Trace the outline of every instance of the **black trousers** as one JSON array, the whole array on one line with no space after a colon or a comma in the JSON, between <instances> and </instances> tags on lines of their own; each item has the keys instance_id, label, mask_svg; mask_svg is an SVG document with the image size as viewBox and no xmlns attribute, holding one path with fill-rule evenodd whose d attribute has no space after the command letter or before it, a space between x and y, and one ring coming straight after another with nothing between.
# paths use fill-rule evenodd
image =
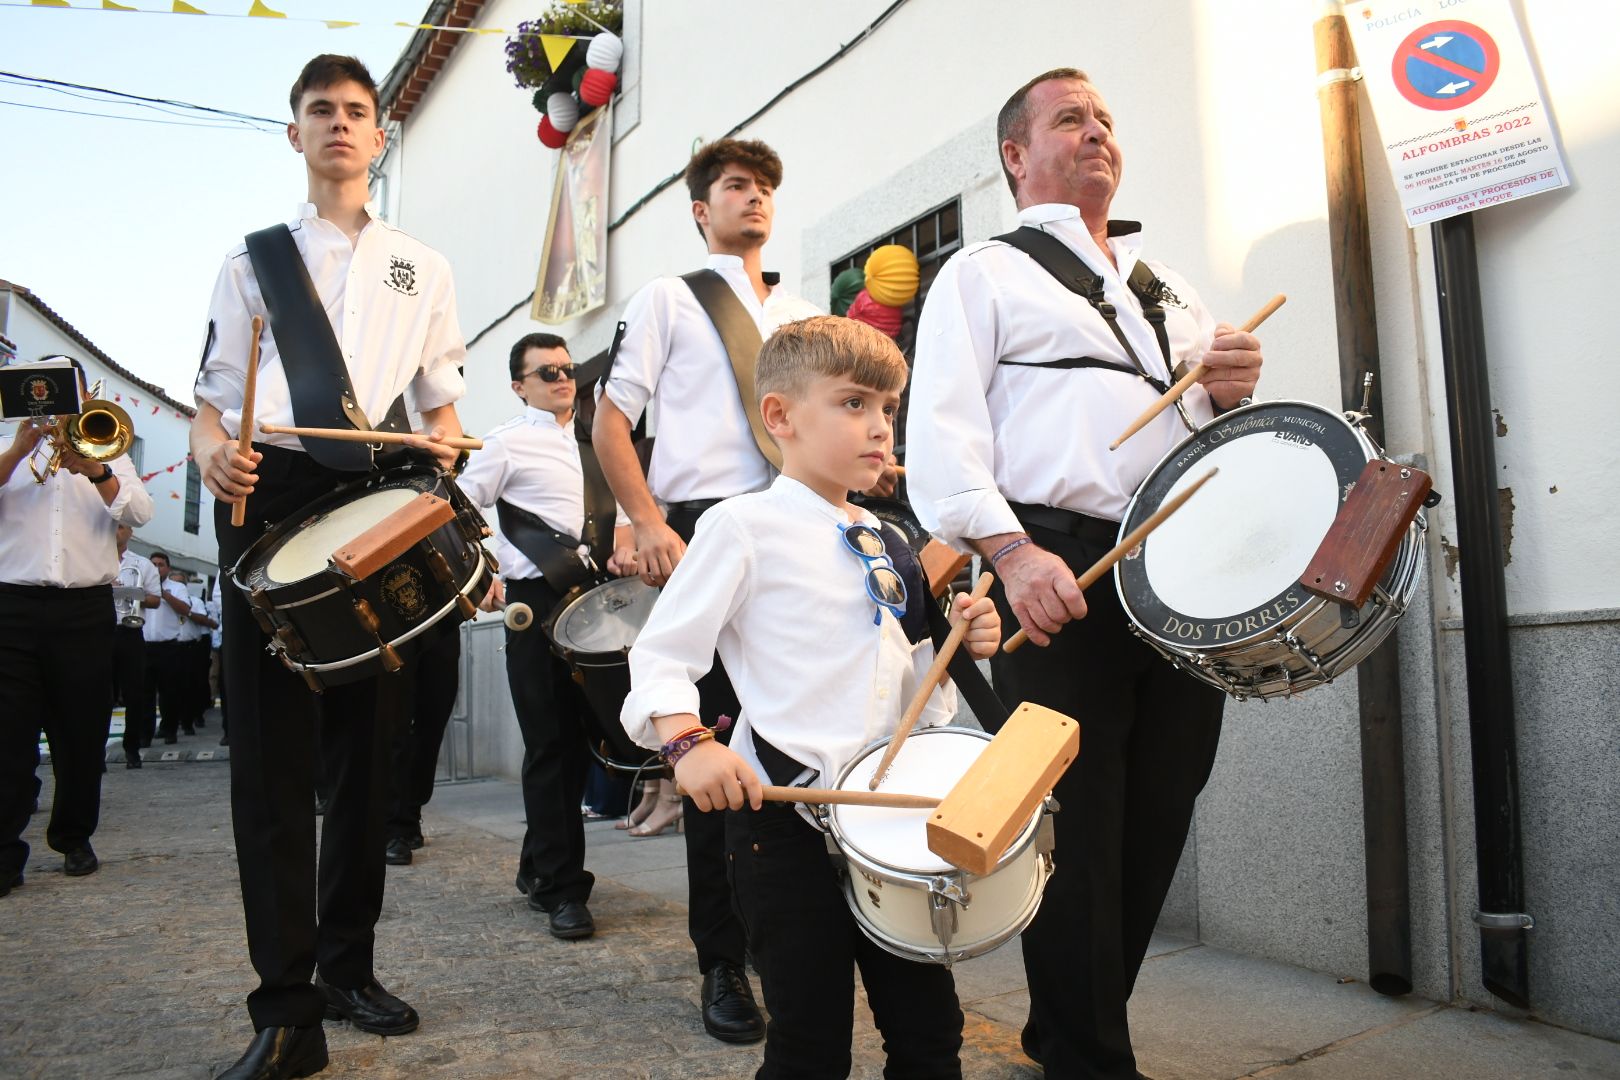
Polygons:
<instances>
[{"instance_id":1,"label":"black trousers","mask_svg":"<svg viewBox=\"0 0 1620 1080\"><path fill-rule=\"evenodd\" d=\"M110 724L114 612L110 585L73 589L0 584L0 880L8 882L23 871L31 849L22 839L38 789L35 774L39 764L38 735L43 728L49 742L56 789L45 836L51 849L65 853L87 843L98 825L105 750Z\"/></svg>"},{"instance_id":2,"label":"black trousers","mask_svg":"<svg viewBox=\"0 0 1620 1080\"><path fill-rule=\"evenodd\" d=\"M854 1004L853 970L858 966L887 1057L886 1079L959 1078L963 1020L950 971L942 966L909 961L881 949L859 930L832 865L823 834L807 824L789 804L766 804L762 809L714 813L724 819L728 864L754 964L760 975L769 1018L763 1063L756 1077L824 1080L850 1075Z\"/></svg>"},{"instance_id":3,"label":"black trousers","mask_svg":"<svg viewBox=\"0 0 1620 1080\"><path fill-rule=\"evenodd\" d=\"M1082 730L1079 759L1057 783L1055 865L1038 916L1021 936L1031 1002L1031 1022L1049 1078L1134 1080L1136 1074L1126 1007L1190 827L1196 797L1211 774L1225 695L1181 673L1131 633L1111 579L1087 591L1088 616L1066 625L1047 648L1028 646L1009 656L998 651L992 662L997 690L1005 703L1033 701L1076 718ZM1031 538L1081 572L1113 545L1113 529L1101 525L1080 538L1029 525ZM1005 625L1017 625L998 580L991 593Z\"/></svg>"},{"instance_id":4,"label":"black trousers","mask_svg":"<svg viewBox=\"0 0 1620 1080\"><path fill-rule=\"evenodd\" d=\"M188 670L188 682L193 692L191 714L193 728L204 725L206 711L213 705L213 695L209 674L212 655L211 638L205 637L185 644Z\"/></svg>"},{"instance_id":5,"label":"black trousers","mask_svg":"<svg viewBox=\"0 0 1620 1080\"><path fill-rule=\"evenodd\" d=\"M412 666L399 674L412 679L414 684L406 699L410 712L397 718L392 744L393 767L391 777L393 785L387 829L389 839L409 839L420 834L421 809L431 800L441 743L458 693L461 636L459 630L444 632L434 644L419 655Z\"/></svg>"},{"instance_id":6,"label":"black trousers","mask_svg":"<svg viewBox=\"0 0 1620 1080\"><path fill-rule=\"evenodd\" d=\"M565 901L587 901L595 876L584 869L585 841L581 808L589 758L585 722L588 705L565 662L556 656L537 624L522 631L506 630L506 667L514 705L525 746L521 780L527 827L520 854L520 872L535 882L533 897L548 910ZM552 611L562 596L542 579L512 579L505 583L507 601L528 604L539 620Z\"/></svg>"},{"instance_id":7,"label":"black trousers","mask_svg":"<svg viewBox=\"0 0 1620 1080\"><path fill-rule=\"evenodd\" d=\"M224 677L232 700L231 802L249 954L261 984L246 999L254 1027L319 1025L325 1004L310 980L316 968L330 985L356 989L373 978L374 929L382 906L390 733L410 684L409 678L386 676L328 688L320 697L320 736L317 749L315 701L305 682L266 650L267 641L240 590L228 586L222 599ZM230 525L230 504L215 502L215 524L222 567L229 567L262 532L267 512L283 515L350 476L320 466L302 452L256 445L264 453L257 488L248 501L246 527ZM331 800L322 824L318 869L312 797L316 754L332 785Z\"/></svg>"},{"instance_id":8,"label":"black trousers","mask_svg":"<svg viewBox=\"0 0 1620 1080\"><path fill-rule=\"evenodd\" d=\"M701 813L689 797L682 806L689 890L689 935L696 950L700 971L706 974L716 962L743 965L748 945L743 927L736 915L731 889L727 881L726 832L722 813ZM713 727L722 716L735 720L740 710L737 695L717 653L710 672L697 682L702 723ZM667 524L686 542L690 543L699 514L679 511L670 513ZM733 726L717 734L717 740L729 745Z\"/></svg>"},{"instance_id":9,"label":"black trousers","mask_svg":"<svg viewBox=\"0 0 1620 1080\"><path fill-rule=\"evenodd\" d=\"M174 736L182 726L189 728L192 722L185 675L185 644L177 640L147 642L146 655L146 693L144 708L150 707L155 710L158 733L167 738Z\"/></svg>"},{"instance_id":10,"label":"black trousers","mask_svg":"<svg viewBox=\"0 0 1620 1080\"><path fill-rule=\"evenodd\" d=\"M150 742L153 723L150 699L146 692L146 650L142 630L137 627L114 626L113 687L114 699L123 703L125 710L125 725L122 743L127 760L139 760L142 741Z\"/></svg>"}]
</instances>

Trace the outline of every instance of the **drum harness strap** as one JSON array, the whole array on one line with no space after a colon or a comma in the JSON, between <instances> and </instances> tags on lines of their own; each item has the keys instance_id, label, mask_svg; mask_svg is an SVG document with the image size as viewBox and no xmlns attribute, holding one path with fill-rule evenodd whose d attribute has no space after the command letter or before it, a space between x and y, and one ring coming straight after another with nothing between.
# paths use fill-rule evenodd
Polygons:
<instances>
[{"instance_id":1,"label":"drum harness strap","mask_svg":"<svg viewBox=\"0 0 1620 1080\"><path fill-rule=\"evenodd\" d=\"M1113 370L1136 375L1163 394L1170 388L1166 382L1149 374L1118 324L1116 307L1104 299L1103 278L1094 272L1061 240L1037 228L1022 225L1019 229L992 238L1020 250L1070 291L1084 298L1104 320L1134 367L1129 368L1114 362L1091 357L1067 358L1049 361L998 361L1008 366L1040 367L1057 369L1096 368ZM1174 297L1169 287L1139 258L1127 280L1127 286L1140 302L1143 316L1153 329L1167 371L1174 371L1166 326L1165 298ZM1175 405L1189 432L1199 430L1179 398ZM1135 229L1134 223L1110 223L1111 232L1116 224Z\"/></svg>"},{"instance_id":2,"label":"drum harness strap","mask_svg":"<svg viewBox=\"0 0 1620 1080\"><path fill-rule=\"evenodd\" d=\"M406 432L410 429L403 396L396 399L380 427L372 425L357 402L339 343L287 224L278 224L245 236L247 251L269 315L270 326L285 373L295 420L298 426ZM332 469L364 473L374 467L375 448L367 444L301 437L302 444L313 460Z\"/></svg>"},{"instance_id":3,"label":"drum harness strap","mask_svg":"<svg viewBox=\"0 0 1620 1080\"><path fill-rule=\"evenodd\" d=\"M547 583L560 594L597 575L612 552L616 505L593 448L586 437L581 437L579 446L583 477L585 514L582 540L553 528L540 516L502 499L496 501L497 516L502 533L539 568ZM580 554L580 547L588 548L589 556Z\"/></svg>"},{"instance_id":4,"label":"drum harness strap","mask_svg":"<svg viewBox=\"0 0 1620 1080\"><path fill-rule=\"evenodd\" d=\"M755 372L757 360L763 341L754 320L723 277L713 269L703 268L681 276L718 332L730 362L739 396L757 448L773 469L780 472L782 463L781 452L765 431L755 392ZM767 284L774 284L775 275L767 274Z\"/></svg>"}]
</instances>

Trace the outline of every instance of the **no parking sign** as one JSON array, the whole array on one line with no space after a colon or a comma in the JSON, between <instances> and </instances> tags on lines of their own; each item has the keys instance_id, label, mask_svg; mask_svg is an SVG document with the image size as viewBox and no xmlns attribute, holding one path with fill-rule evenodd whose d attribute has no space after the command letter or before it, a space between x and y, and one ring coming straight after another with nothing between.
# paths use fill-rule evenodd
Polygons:
<instances>
[{"instance_id":1,"label":"no parking sign","mask_svg":"<svg viewBox=\"0 0 1620 1080\"><path fill-rule=\"evenodd\" d=\"M1426 0L1417 4L1379 1L1343 5L1372 107L1409 225L1414 226L1566 185L1569 181L1509 0Z\"/></svg>"}]
</instances>

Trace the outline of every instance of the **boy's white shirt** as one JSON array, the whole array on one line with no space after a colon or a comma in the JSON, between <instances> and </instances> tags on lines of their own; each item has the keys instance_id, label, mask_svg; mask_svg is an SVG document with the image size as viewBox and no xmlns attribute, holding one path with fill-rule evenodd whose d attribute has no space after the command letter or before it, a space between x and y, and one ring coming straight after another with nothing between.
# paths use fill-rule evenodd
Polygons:
<instances>
[{"instance_id":1,"label":"boy's white shirt","mask_svg":"<svg viewBox=\"0 0 1620 1080\"><path fill-rule=\"evenodd\" d=\"M649 749L662 746L653 717L699 711L697 684L719 652L742 705L730 746L768 783L754 751L753 732L813 771L800 777L828 787L864 746L892 733L935 655L928 637L913 647L895 616L868 597L864 582L867 566L841 539L838 526L850 522L848 515L800 482L780 475L767 490L729 498L702 515L691 543L629 653L632 687L620 717L630 738ZM947 725L956 713L956 690L948 681L931 695L917 727ZM860 520L876 528L878 519L859 509Z\"/></svg>"}]
</instances>

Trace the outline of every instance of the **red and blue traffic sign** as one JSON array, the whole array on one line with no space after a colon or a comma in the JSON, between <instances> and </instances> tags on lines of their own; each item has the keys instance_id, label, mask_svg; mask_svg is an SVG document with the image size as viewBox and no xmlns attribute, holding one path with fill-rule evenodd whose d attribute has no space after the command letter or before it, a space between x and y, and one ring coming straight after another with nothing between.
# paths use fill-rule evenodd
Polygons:
<instances>
[{"instance_id":1,"label":"red and blue traffic sign","mask_svg":"<svg viewBox=\"0 0 1620 1080\"><path fill-rule=\"evenodd\" d=\"M1430 23L1409 34L1394 53L1392 72L1395 86L1408 101L1425 109L1445 111L1468 105L1479 99L1495 81L1500 69L1500 56L1496 43L1483 29L1468 22L1450 20Z\"/></svg>"}]
</instances>

